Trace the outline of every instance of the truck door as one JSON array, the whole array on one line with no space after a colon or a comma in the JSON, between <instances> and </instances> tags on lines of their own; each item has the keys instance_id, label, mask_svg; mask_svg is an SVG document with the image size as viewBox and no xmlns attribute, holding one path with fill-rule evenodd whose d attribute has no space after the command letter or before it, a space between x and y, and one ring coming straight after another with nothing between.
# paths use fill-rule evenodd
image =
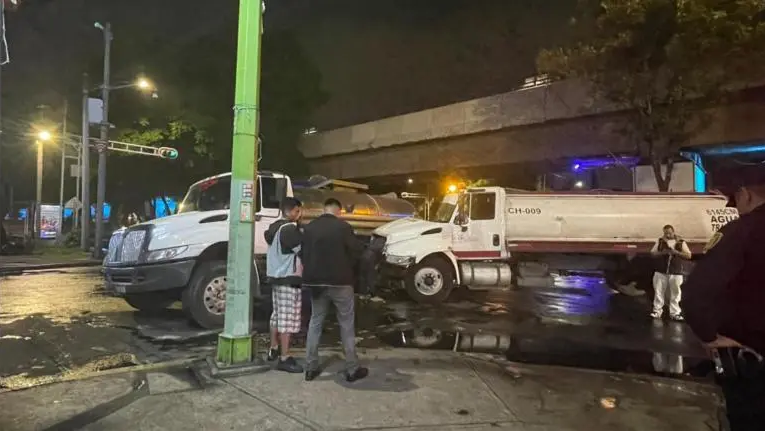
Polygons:
<instances>
[{"instance_id":1,"label":"truck door","mask_svg":"<svg viewBox=\"0 0 765 431\"><path fill-rule=\"evenodd\" d=\"M501 207L502 203L496 191L473 191L462 195L459 200L457 214L454 223L452 247L454 254L461 259L493 259L502 257L504 230Z\"/></svg>"},{"instance_id":2,"label":"truck door","mask_svg":"<svg viewBox=\"0 0 765 431\"><path fill-rule=\"evenodd\" d=\"M268 176L259 176L256 185L257 194L256 199L256 211L255 224L254 253L263 255L267 253L267 246L264 236L265 232L272 223L280 218L280 203L285 195L287 182L285 178L276 178Z\"/></svg>"}]
</instances>

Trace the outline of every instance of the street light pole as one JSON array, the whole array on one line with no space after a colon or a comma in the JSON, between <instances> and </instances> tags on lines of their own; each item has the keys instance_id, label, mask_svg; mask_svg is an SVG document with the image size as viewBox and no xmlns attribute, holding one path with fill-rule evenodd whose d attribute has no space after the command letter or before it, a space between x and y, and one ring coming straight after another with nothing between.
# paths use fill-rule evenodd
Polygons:
<instances>
[{"instance_id":1,"label":"street light pole","mask_svg":"<svg viewBox=\"0 0 765 431\"><path fill-rule=\"evenodd\" d=\"M6 198L6 188L3 181L2 162L2 140L4 131L2 127L2 116L0 110L0 230L4 230L3 222L6 212L5 208ZM5 31L5 27L4 12L5 2L0 0L0 35L4 35ZM3 242L3 236L0 232L0 251L5 244ZM5 60L0 54L0 75L2 70L2 64ZM2 94L1 87L1 79L0 82L0 94ZM12 202L8 209L12 209ZM1 99L0 101L0 108L1 106Z\"/></svg>"},{"instance_id":2,"label":"street light pole","mask_svg":"<svg viewBox=\"0 0 765 431\"><path fill-rule=\"evenodd\" d=\"M61 172L60 179L59 202L59 210L61 217L57 227L57 240L61 240L62 227L64 218L64 193L65 173L66 157L67 133L68 104L68 100L64 99L64 104L63 121L61 143Z\"/></svg>"},{"instance_id":3,"label":"street light pole","mask_svg":"<svg viewBox=\"0 0 765 431\"><path fill-rule=\"evenodd\" d=\"M89 134L90 123L88 107L89 91L88 76L86 72L83 76L82 99L82 131L81 160L80 164L81 174L80 178L81 184L81 204L81 247L86 253L89 249L90 205L90 157Z\"/></svg>"},{"instance_id":4,"label":"street light pole","mask_svg":"<svg viewBox=\"0 0 765 431\"><path fill-rule=\"evenodd\" d=\"M40 214L42 198L42 189L43 167L43 139L36 139L37 153L37 164L36 187L36 194L35 217L34 219L35 225L33 229L35 233L35 240L39 234L40 224Z\"/></svg>"},{"instance_id":5,"label":"street light pole","mask_svg":"<svg viewBox=\"0 0 765 431\"><path fill-rule=\"evenodd\" d=\"M107 150L109 126L108 114L109 104L110 76L110 56L111 44L113 37L110 23L106 23L104 26L100 26L104 35L104 65L102 91L102 108L103 116L100 131L100 141L97 146L98 154L98 170L97 193L96 221L93 257L97 259L101 258L101 245L103 234L103 221L104 203L105 199Z\"/></svg>"},{"instance_id":6,"label":"street light pole","mask_svg":"<svg viewBox=\"0 0 765 431\"><path fill-rule=\"evenodd\" d=\"M234 115L231 192L227 272L226 303L224 330L219 336L216 361L223 366L248 365L253 359L252 338L252 298L251 291L255 210L255 200L258 192L255 188L257 173L258 148L257 143L258 132L261 38L263 10L261 0L240 0Z\"/></svg>"}]
</instances>

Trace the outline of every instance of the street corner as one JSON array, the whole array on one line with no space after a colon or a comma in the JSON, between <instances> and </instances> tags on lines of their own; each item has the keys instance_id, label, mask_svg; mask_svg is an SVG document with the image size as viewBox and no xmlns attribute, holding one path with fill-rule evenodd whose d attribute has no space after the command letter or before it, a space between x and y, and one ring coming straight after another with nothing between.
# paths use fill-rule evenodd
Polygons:
<instances>
[{"instance_id":1,"label":"street corner","mask_svg":"<svg viewBox=\"0 0 765 431\"><path fill-rule=\"evenodd\" d=\"M0 394L0 401L3 407L0 413L0 429L18 431L49 429L81 429L93 415L104 415L131 401L137 392L141 390L142 379L131 372L120 375L58 383L24 390L13 391Z\"/></svg>"},{"instance_id":2,"label":"street corner","mask_svg":"<svg viewBox=\"0 0 765 431\"><path fill-rule=\"evenodd\" d=\"M322 429L341 429L363 427L377 428L414 427L448 425L468 425L478 423L502 423L514 421L515 417L503 402L493 395L479 376L457 355L447 352L436 352L412 350L370 349L361 358L362 365L370 369L368 378L352 383L346 382L343 377L344 363L340 356L323 357L323 374L311 382L306 382L301 374L292 376L275 371L261 374L224 379L227 383L256 398L261 399L292 416L315 423Z\"/></svg>"}]
</instances>

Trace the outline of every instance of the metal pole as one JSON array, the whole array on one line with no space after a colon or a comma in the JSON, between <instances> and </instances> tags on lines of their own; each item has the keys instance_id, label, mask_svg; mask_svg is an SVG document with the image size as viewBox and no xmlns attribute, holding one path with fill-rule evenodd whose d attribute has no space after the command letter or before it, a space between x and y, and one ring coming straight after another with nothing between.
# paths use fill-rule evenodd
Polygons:
<instances>
[{"instance_id":1,"label":"metal pole","mask_svg":"<svg viewBox=\"0 0 765 431\"><path fill-rule=\"evenodd\" d=\"M39 215L41 211L42 191L43 165L43 140L36 140L37 150L37 166L36 189L36 205L34 223L35 240L39 238L40 220L41 220Z\"/></svg>"},{"instance_id":2,"label":"metal pole","mask_svg":"<svg viewBox=\"0 0 765 431\"><path fill-rule=\"evenodd\" d=\"M261 35L262 25L262 0L240 0L234 115L231 196L228 251L225 326L218 339L217 359L220 364L228 366L252 362L252 305L251 286L254 232L254 203L256 198L255 181L257 174L258 147L257 142L258 133Z\"/></svg>"},{"instance_id":3,"label":"metal pole","mask_svg":"<svg viewBox=\"0 0 765 431\"><path fill-rule=\"evenodd\" d=\"M82 199L81 220L81 248L85 251L89 250L90 207L91 202L90 193L90 157L89 134L90 122L88 108L89 91L88 76L86 72L83 76L82 101L83 106L82 117L82 126L81 165L81 176L80 180L82 184Z\"/></svg>"},{"instance_id":4,"label":"metal pole","mask_svg":"<svg viewBox=\"0 0 765 431\"><path fill-rule=\"evenodd\" d=\"M76 195L76 200L81 202L81 196L80 192L81 188L81 183L80 178L76 177L76 181L75 182L76 186L76 190L75 197ZM76 208L73 208L73 223L72 225L74 229L78 225L79 219L78 213ZM76 163L78 168L81 169L82 157L82 149L77 152L77 159Z\"/></svg>"},{"instance_id":5,"label":"metal pole","mask_svg":"<svg viewBox=\"0 0 765 431\"><path fill-rule=\"evenodd\" d=\"M59 210L61 217L57 227L57 240L61 240L62 227L64 218L64 189L66 157L67 135L68 102L65 98L64 103L62 134L60 141L61 145L61 172L60 179L59 202Z\"/></svg>"},{"instance_id":6,"label":"metal pole","mask_svg":"<svg viewBox=\"0 0 765 431\"><path fill-rule=\"evenodd\" d=\"M111 23L106 23L103 29L105 46L104 49L104 66L102 92L103 110L103 117L100 130L100 141L98 147L98 166L97 199L95 237L94 244L93 257L97 259L101 259L101 245L103 234L103 215L105 198L107 150L109 126L110 126L108 118L110 82L110 52L112 39Z\"/></svg>"},{"instance_id":7,"label":"metal pole","mask_svg":"<svg viewBox=\"0 0 765 431\"><path fill-rule=\"evenodd\" d=\"M3 222L6 212L6 188L3 181L2 162L3 159L2 154L2 135L4 131L2 127L2 113L0 108L0 230L4 229ZM0 37L5 34L4 17L4 1L0 1ZM0 233L0 251L3 247L2 236ZM0 53L0 63L1 63L5 60ZM0 79L0 94L2 94L1 88L2 90L1 76ZM2 63L0 65L0 74L2 70ZM10 210L12 205L7 208ZM0 103L2 98L0 96ZM0 43L2 43L1 39ZM1 45L0 49L2 49ZM1 102L0 107L1 109Z\"/></svg>"}]
</instances>

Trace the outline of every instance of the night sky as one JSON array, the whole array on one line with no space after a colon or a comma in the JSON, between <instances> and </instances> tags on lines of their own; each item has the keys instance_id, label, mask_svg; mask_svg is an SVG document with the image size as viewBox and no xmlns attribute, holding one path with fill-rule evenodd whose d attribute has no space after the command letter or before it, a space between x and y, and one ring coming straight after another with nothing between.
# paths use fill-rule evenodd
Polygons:
<instances>
[{"instance_id":1,"label":"night sky","mask_svg":"<svg viewBox=\"0 0 765 431\"><path fill-rule=\"evenodd\" d=\"M534 60L540 48L564 42L565 30L577 0L274 0L267 3L265 38L271 29L292 31L321 71L328 102L316 111L312 126L326 130L474 98L509 91L534 72ZM183 98L183 88L173 88L173 77L165 70L156 70L150 59L198 37L235 37L238 0L26 0L18 10L7 12L8 40L12 62L3 68L3 119L7 146L39 111L35 107L46 104L51 117L59 117L63 98L72 100L71 130L79 130L79 90L83 71L88 70L99 80L102 45L101 32L93 27L93 21L112 22L115 36L112 63L114 81L127 80L142 72L158 79L161 92ZM234 76L232 60L221 64L220 78L212 79L204 90L216 94L232 91ZM135 33L154 41L155 52L128 58L125 54ZM230 105L221 107L221 120L229 123ZM30 169L34 161L30 150Z\"/></svg>"},{"instance_id":2,"label":"night sky","mask_svg":"<svg viewBox=\"0 0 765 431\"><path fill-rule=\"evenodd\" d=\"M279 0L267 3L266 34L272 26L294 30L308 53L320 67L330 100L316 115L316 127L326 129L370 120L510 90L526 77L534 74L533 60L540 47L559 43L576 0ZM94 21L112 21L116 38L129 27L137 27L147 34L153 34L161 44L171 46L188 38L219 32L234 32L238 0L26 0L27 5L7 16L12 61L4 70L3 96L22 91L38 103L55 104L56 93L77 91L84 62L97 60L101 50L100 32L91 26ZM209 83L211 91L232 83ZM115 63L126 63L114 52ZM133 66L140 65L141 59L133 59Z\"/></svg>"}]
</instances>

